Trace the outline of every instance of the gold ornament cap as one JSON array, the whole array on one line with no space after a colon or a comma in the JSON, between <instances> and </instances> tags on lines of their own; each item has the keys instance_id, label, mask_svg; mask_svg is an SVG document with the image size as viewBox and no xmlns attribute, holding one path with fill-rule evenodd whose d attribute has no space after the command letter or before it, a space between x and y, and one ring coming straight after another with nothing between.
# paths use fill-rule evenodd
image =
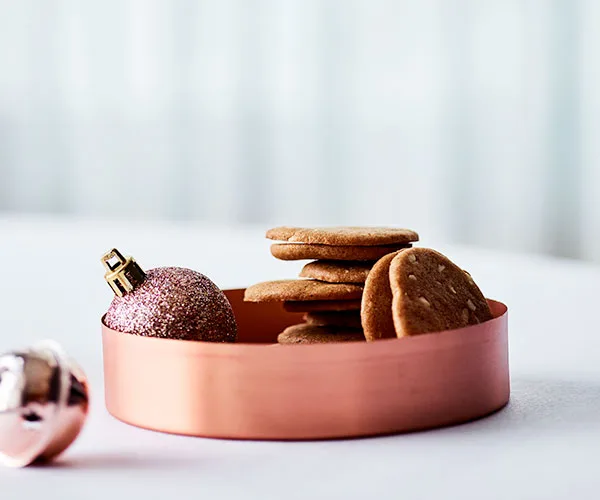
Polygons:
<instances>
[{"instance_id":1,"label":"gold ornament cap","mask_svg":"<svg viewBox=\"0 0 600 500\"><path fill-rule=\"evenodd\" d=\"M131 292L145 280L146 274L132 257L124 257L115 247L104 254L101 261L106 270L104 277L107 282L113 291L117 296L121 297Z\"/></svg>"}]
</instances>

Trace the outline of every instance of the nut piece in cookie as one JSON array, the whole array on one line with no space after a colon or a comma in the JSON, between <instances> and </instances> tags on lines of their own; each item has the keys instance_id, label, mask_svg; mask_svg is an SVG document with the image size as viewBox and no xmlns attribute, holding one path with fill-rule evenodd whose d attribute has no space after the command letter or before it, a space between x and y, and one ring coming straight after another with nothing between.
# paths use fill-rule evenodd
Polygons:
<instances>
[{"instance_id":1,"label":"nut piece in cookie","mask_svg":"<svg viewBox=\"0 0 600 500\"><path fill-rule=\"evenodd\" d=\"M244 296L244 301L257 302L290 301L338 300L346 300L357 299L362 296L362 286L354 284L325 283L316 280L279 280L260 283L251 286L246 289Z\"/></svg>"},{"instance_id":2,"label":"nut piece in cookie","mask_svg":"<svg viewBox=\"0 0 600 500\"><path fill-rule=\"evenodd\" d=\"M348 246L399 245L418 241L419 237L417 233L409 229L389 227L355 227L351 226L306 228L283 226L270 229L266 232L266 237L273 240L284 241L295 243Z\"/></svg>"},{"instance_id":3,"label":"nut piece in cookie","mask_svg":"<svg viewBox=\"0 0 600 500\"><path fill-rule=\"evenodd\" d=\"M413 248L399 253L393 258L389 270L390 284L393 296L392 312L396 335L400 337L460 328L484 322L492 318L491 312L484 296L471 277L446 257L435 250L424 248Z\"/></svg>"},{"instance_id":4,"label":"nut piece in cookie","mask_svg":"<svg viewBox=\"0 0 600 500\"><path fill-rule=\"evenodd\" d=\"M392 315L392 305L393 297L390 282L390 264L399 252L383 256L373 267L367 278L364 289L361 306L361 319L366 341L372 341L384 338L396 338L396 332Z\"/></svg>"},{"instance_id":5,"label":"nut piece in cookie","mask_svg":"<svg viewBox=\"0 0 600 500\"><path fill-rule=\"evenodd\" d=\"M319 260L308 263L304 266L299 277L309 278L332 283L356 283L361 284L365 283L368 274L375 262L369 261L348 261Z\"/></svg>"},{"instance_id":6,"label":"nut piece in cookie","mask_svg":"<svg viewBox=\"0 0 600 500\"><path fill-rule=\"evenodd\" d=\"M355 329L325 326L318 326L306 324L300 324L287 327L277 338L279 344L313 344L332 343L356 341L364 341L364 335L360 329Z\"/></svg>"},{"instance_id":7,"label":"nut piece in cookie","mask_svg":"<svg viewBox=\"0 0 600 500\"><path fill-rule=\"evenodd\" d=\"M377 246L347 246L297 243L276 243L271 246L271 252L273 256L281 260L293 260L316 259L354 261L370 261L377 260L383 256L409 246L400 244Z\"/></svg>"}]
</instances>

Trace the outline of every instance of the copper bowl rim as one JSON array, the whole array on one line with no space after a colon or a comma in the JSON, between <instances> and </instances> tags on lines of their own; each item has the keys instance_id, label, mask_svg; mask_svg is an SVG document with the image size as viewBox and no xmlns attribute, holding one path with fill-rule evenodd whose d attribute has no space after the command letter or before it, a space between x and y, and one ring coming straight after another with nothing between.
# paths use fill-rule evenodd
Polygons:
<instances>
[{"instance_id":1,"label":"copper bowl rim","mask_svg":"<svg viewBox=\"0 0 600 500\"><path fill-rule=\"evenodd\" d=\"M213 342L184 340L138 335L133 334L133 336L142 339L149 344L161 345L166 348L175 349L179 346L184 347L187 352L196 352L206 354L213 352L217 354L228 354L237 352L241 350L258 350L278 348L285 349L308 350L314 349L333 352L343 349L347 349L351 346L359 350L371 347L375 345L396 344L403 345L406 350L417 350L426 343L430 343L430 339L437 337L440 339L444 337L448 338L468 330L481 328L482 325L489 324L500 321L508 314L508 306L502 302L487 298L488 303L492 311L494 317L482 323L461 328L398 338L386 338L371 342L344 342L320 344L278 344L271 342L260 343L252 342ZM132 334L120 332L109 327L104 321L106 314L101 317L102 328L118 336L131 336ZM231 289L224 292L239 292L245 289Z\"/></svg>"}]
</instances>

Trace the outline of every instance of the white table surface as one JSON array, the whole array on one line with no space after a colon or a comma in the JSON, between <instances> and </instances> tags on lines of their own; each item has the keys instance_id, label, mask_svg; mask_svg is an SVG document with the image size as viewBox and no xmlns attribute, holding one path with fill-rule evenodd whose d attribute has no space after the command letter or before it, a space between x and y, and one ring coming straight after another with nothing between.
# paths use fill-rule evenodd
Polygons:
<instances>
[{"instance_id":1,"label":"white table surface","mask_svg":"<svg viewBox=\"0 0 600 500\"><path fill-rule=\"evenodd\" d=\"M3 499L103 499L115 494L120 498L207 498L294 499L298 498L455 499L600 499L599 453L600 449L600 269L590 264L436 244L422 235L423 245L435 246L471 272L487 295L509 304L512 397L508 408L490 417L467 425L413 434L357 440L295 443L225 441L164 435L131 427L111 418L104 409L101 363L100 318L111 298L98 257L113 245L133 256L146 268L168 265L191 267L205 273L223 288L236 287L263 280L296 276L300 263L280 262L270 257L263 227L226 229L187 224L112 223L103 221L0 217L0 349L12 349L46 337L58 340L87 370L92 390L91 418L79 439L55 465L18 470L0 469L0 494Z\"/></svg>"}]
</instances>

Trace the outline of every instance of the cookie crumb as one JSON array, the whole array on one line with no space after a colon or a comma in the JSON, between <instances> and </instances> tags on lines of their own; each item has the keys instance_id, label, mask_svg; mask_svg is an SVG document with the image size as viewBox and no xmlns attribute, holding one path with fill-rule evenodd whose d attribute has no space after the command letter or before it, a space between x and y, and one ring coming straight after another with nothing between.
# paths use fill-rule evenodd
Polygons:
<instances>
[{"instance_id":1,"label":"cookie crumb","mask_svg":"<svg viewBox=\"0 0 600 500\"><path fill-rule=\"evenodd\" d=\"M452 293L456 294L457 292L455 288L451 285L449 285L449 288Z\"/></svg>"},{"instance_id":2,"label":"cookie crumb","mask_svg":"<svg viewBox=\"0 0 600 500\"><path fill-rule=\"evenodd\" d=\"M410 254L408 257L409 261L412 263L416 263L417 261L417 259L415 255L414 254Z\"/></svg>"},{"instance_id":3,"label":"cookie crumb","mask_svg":"<svg viewBox=\"0 0 600 500\"><path fill-rule=\"evenodd\" d=\"M476 309L476 307L474 303L469 299L467 302L467 305L471 311L475 311Z\"/></svg>"},{"instance_id":4,"label":"cookie crumb","mask_svg":"<svg viewBox=\"0 0 600 500\"><path fill-rule=\"evenodd\" d=\"M417 279L415 275L413 274L409 274L408 277L410 279L416 281Z\"/></svg>"},{"instance_id":5,"label":"cookie crumb","mask_svg":"<svg viewBox=\"0 0 600 500\"><path fill-rule=\"evenodd\" d=\"M445 269L446 268L445 265L439 265L438 267L438 271L441 272L443 272Z\"/></svg>"}]
</instances>

